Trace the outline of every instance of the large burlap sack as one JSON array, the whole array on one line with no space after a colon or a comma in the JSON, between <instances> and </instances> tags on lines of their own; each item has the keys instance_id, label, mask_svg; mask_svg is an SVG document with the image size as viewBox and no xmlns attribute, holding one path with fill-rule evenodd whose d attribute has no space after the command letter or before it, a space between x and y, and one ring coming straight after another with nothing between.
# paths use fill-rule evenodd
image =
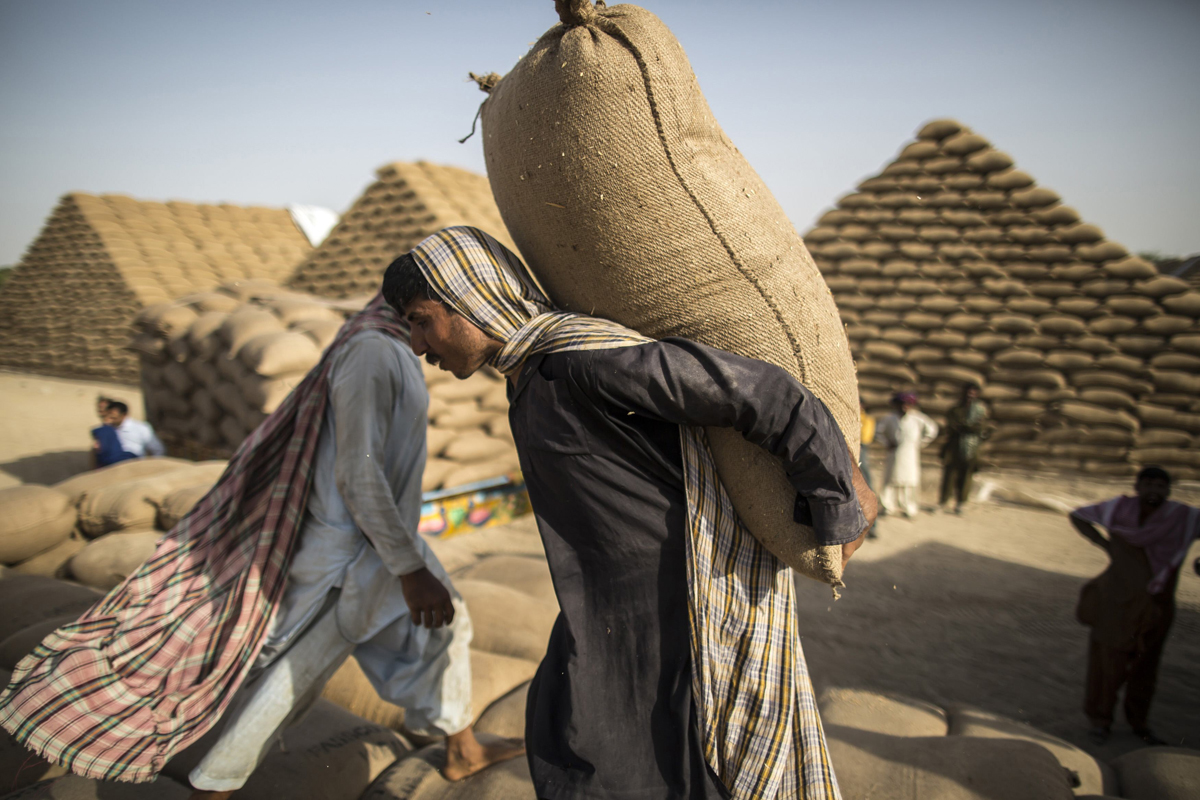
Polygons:
<instances>
[{"instance_id":1,"label":"large burlap sack","mask_svg":"<svg viewBox=\"0 0 1200 800\"><path fill-rule=\"evenodd\" d=\"M462 467L461 463L430 456L426 460L422 477L422 492L428 492L442 488L446 477Z\"/></svg>"},{"instance_id":2,"label":"large burlap sack","mask_svg":"<svg viewBox=\"0 0 1200 800\"><path fill-rule=\"evenodd\" d=\"M510 442L490 436L479 430L468 430L459 435L445 447L442 453L442 457L461 463L472 463L480 461L500 459L513 451L514 445Z\"/></svg>"},{"instance_id":3,"label":"large burlap sack","mask_svg":"<svg viewBox=\"0 0 1200 800\"><path fill-rule=\"evenodd\" d=\"M361 796L361 800L515 800L535 797L536 793L529 775L528 760L523 756L504 761L470 777L456 782L447 781L440 773L446 757L444 744L432 744L397 762L376 780ZM479 737L487 742L491 734L484 734Z\"/></svg>"},{"instance_id":4,"label":"large burlap sack","mask_svg":"<svg viewBox=\"0 0 1200 800\"><path fill-rule=\"evenodd\" d=\"M949 709L949 735L1012 739L1019 739L1032 742L1048 749L1062 765L1078 777L1077 793L1116 794L1118 788L1115 773L1106 763L1100 762L1088 753L1066 741L1045 733L1027 724L985 711L965 706L954 706Z\"/></svg>"},{"instance_id":5,"label":"large burlap sack","mask_svg":"<svg viewBox=\"0 0 1200 800\"><path fill-rule=\"evenodd\" d=\"M947 713L938 706L908 697L850 688L830 688L822 691L818 698L818 705L824 725L836 725L895 736L920 737L945 736L948 730Z\"/></svg>"},{"instance_id":6,"label":"large burlap sack","mask_svg":"<svg viewBox=\"0 0 1200 800\"><path fill-rule=\"evenodd\" d=\"M0 490L0 563L13 564L23 561L52 548L64 541L75 527L76 513L69 495L60 490L40 485L28 484Z\"/></svg>"},{"instance_id":7,"label":"large burlap sack","mask_svg":"<svg viewBox=\"0 0 1200 800\"><path fill-rule=\"evenodd\" d=\"M0 609L4 610L0 617L0 641L43 620L69 614L80 615L102 597L101 593L87 587L41 576L16 575L11 573L0 579Z\"/></svg>"},{"instance_id":8,"label":"large burlap sack","mask_svg":"<svg viewBox=\"0 0 1200 800\"><path fill-rule=\"evenodd\" d=\"M1193 800L1200 795L1200 750L1170 747L1156 747L1135 750L1114 760L1113 765L1118 775L1121 788L1121 796L1130 800Z\"/></svg>"},{"instance_id":9,"label":"large burlap sack","mask_svg":"<svg viewBox=\"0 0 1200 800\"><path fill-rule=\"evenodd\" d=\"M471 666L471 692L472 712L477 715L517 687L531 679L536 672L538 665L537 661L494 653L473 648L470 652Z\"/></svg>"},{"instance_id":10,"label":"large burlap sack","mask_svg":"<svg viewBox=\"0 0 1200 800\"><path fill-rule=\"evenodd\" d=\"M403 731L405 715L404 709L380 698L376 691L354 657L350 657L343 663L326 684L322 692L322 697L338 706L371 722L396 731Z\"/></svg>"},{"instance_id":11,"label":"large burlap sack","mask_svg":"<svg viewBox=\"0 0 1200 800\"><path fill-rule=\"evenodd\" d=\"M376 778L399 759L404 758L411 750L409 743L397 732L357 716L320 697L308 713L295 725L284 730L280 741L272 747L246 784L236 795L240 800L279 800L283 798L318 798L322 800L357 800ZM213 730L168 762L163 773L182 782L217 740L226 721L222 719Z\"/></svg>"},{"instance_id":12,"label":"large burlap sack","mask_svg":"<svg viewBox=\"0 0 1200 800\"><path fill-rule=\"evenodd\" d=\"M250 339L243 345L238 354L239 358L246 367L259 375L272 377L291 372L306 372L318 363L321 352L311 337L299 332L282 331L263 334Z\"/></svg>"},{"instance_id":13,"label":"large burlap sack","mask_svg":"<svg viewBox=\"0 0 1200 800\"><path fill-rule=\"evenodd\" d=\"M453 576L456 582L463 580L482 581L507 587L545 602L557 606L556 596L548 565L544 559L519 556L497 555L482 559Z\"/></svg>"},{"instance_id":14,"label":"large burlap sack","mask_svg":"<svg viewBox=\"0 0 1200 800\"><path fill-rule=\"evenodd\" d=\"M519 518L509 523L479 530L447 540L427 539L431 547L448 571L454 571L457 567L450 567L442 557L442 552L439 548L452 544L479 557L504 554L525 556L545 559L545 553L541 537L538 531L535 517L531 514Z\"/></svg>"},{"instance_id":15,"label":"large burlap sack","mask_svg":"<svg viewBox=\"0 0 1200 800\"><path fill-rule=\"evenodd\" d=\"M17 564L12 567L12 571L17 574L59 578L67 577L67 565L70 559L86 545L87 541L79 533L74 532L57 545Z\"/></svg>"},{"instance_id":16,"label":"large burlap sack","mask_svg":"<svg viewBox=\"0 0 1200 800\"><path fill-rule=\"evenodd\" d=\"M545 654L550 632L558 613L557 603L538 599L510 587L479 580L455 580L455 586L466 601L473 625L474 635L471 646L476 649L539 663Z\"/></svg>"},{"instance_id":17,"label":"large burlap sack","mask_svg":"<svg viewBox=\"0 0 1200 800\"><path fill-rule=\"evenodd\" d=\"M133 784L128 782L95 780L62 773L61 768L56 768L47 771L47 780L43 783L28 786L25 790L4 796L4 800L188 800L192 795L192 788L168 777L159 776L154 782Z\"/></svg>"},{"instance_id":18,"label":"large burlap sack","mask_svg":"<svg viewBox=\"0 0 1200 800\"><path fill-rule=\"evenodd\" d=\"M460 464L457 468L446 473L442 481L443 488L448 489L469 485L481 481L507 477L519 468L515 452L510 457L494 459L467 464Z\"/></svg>"},{"instance_id":19,"label":"large burlap sack","mask_svg":"<svg viewBox=\"0 0 1200 800\"><path fill-rule=\"evenodd\" d=\"M36 756L34 752L21 745L6 731L0 728L0 792L16 792L38 782L68 774L66 768L48 763ZM0 692L11 678L11 670L0 668Z\"/></svg>"},{"instance_id":20,"label":"large burlap sack","mask_svg":"<svg viewBox=\"0 0 1200 800\"><path fill-rule=\"evenodd\" d=\"M825 724L831 757L843 797L876 800L1073 800L1068 773L1047 749L1031 743L1014 740L995 740L962 736L900 737L835 725Z\"/></svg>"},{"instance_id":21,"label":"large burlap sack","mask_svg":"<svg viewBox=\"0 0 1200 800\"><path fill-rule=\"evenodd\" d=\"M154 477L148 477L85 492L79 503L79 527L88 536L100 536L111 531L154 527L159 506L167 495L179 489L216 481L225 470L226 462L211 462L174 469Z\"/></svg>"},{"instance_id":22,"label":"large burlap sack","mask_svg":"<svg viewBox=\"0 0 1200 800\"><path fill-rule=\"evenodd\" d=\"M508 231L557 306L616 320L651 337L680 336L779 365L812 390L830 409L855 454L860 430L853 362L835 305L801 239L771 193L714 120L680 44L655 15L632 5L599 8L575 1L563 13L568 22L551 28L492 90L482 109L485 159L493 193ZM708 437L721 477L741 518L761 542L803 574L835 584L841 581L840 548L819 548L811 531L792 521L795 494L778 461L731 429L712 429Z\"/></svg>"},{"instance_id":23,"label":"large burlap sack","mask_svg":"<svg viewBox=\"0 0 1200 800\"><path fill-rule=\"evenodd\" d=\"M474 726L476 732L487 733L507 737L519 738L524 736L527 699L530 683L527 681L491 703L480 715Z\"/></svg>"},{"instance_id":24,"label":"large burlap sack","mask_svg":"<svg viewBox=\"0 0 1200 800\"><path fill-rule=\"evenodd\" d=\"M160 530L169 531L212 489L214 483L202 483L169 492L158 504L156 519L157 526Z\"/></svg>"},{"instance_id":25,"label":"large burlap sack","mask_svg":"<svg viewBox=\"0 0 1200 800\"><path fill-rule=\"evenodd\" d=\"M164 534L156 529L112 533L91 542L70 560L68 569L74 578L85 585L104 591L108 591L121 583L130 574L143 564L154 552L158 541Z\"/></svg>"},{"instance_id":26,"label":"large burlap sack","mask_svg":"<svg viewBox=\"0 0 1200 800\"><path fill-rule=\"evenodd\" d=\"M54 485L54 488L68 495L75 505L85 492L149 476L161 474L172 468L190 465L192 462L183 459L164 457L149 457L123 461L108 467L85 472Z\"/></svg>"}]
</instances>

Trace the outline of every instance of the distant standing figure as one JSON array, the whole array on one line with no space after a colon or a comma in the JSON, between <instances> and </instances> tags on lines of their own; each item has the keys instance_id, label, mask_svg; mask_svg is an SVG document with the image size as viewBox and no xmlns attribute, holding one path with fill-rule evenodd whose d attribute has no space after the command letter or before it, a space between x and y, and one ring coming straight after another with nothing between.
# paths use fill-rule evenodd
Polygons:
<instances>
[{"instance_id":1,"label":"distant standing figure","mask_svg":"<svg viewBox=\"0 0 1200 800\"><path fill-rule=\"evenodd\" d=\"M103 424L105 420L105 415L110 405L113 401L112 399L99 394L96 399L96 411L101 423Z\"/></svg>"},{"instance_id":2,"label":"distant standing figure","mask_svg":"<svg viewBox=\"0 0 1200 800\"><path fill-rule=\"evenodd\" d=\"M122 461L152 455L163 455L166 450L148 423L130 418L126 403L101 397L97 401L97 410L100 414L104 424L92 430L93 445L96 467L104 467Z\"/></svg>"},{"instance_id":3,"label":"distant standing figure","mask_svg":"<svg viewBox=\"0 0 1200 800\"><path fill-rule=\"evenodd\" d=\"M1175 592L1181 565L1200 528L1200 509L1170 500L1170 474L1158 467L1146 467L1137 474L1134 496L1122 496L1071 511L1070 521L1081 534L1107 551L1111 560L1107 570L1082 588L1076 615L1090 630L1084 710L1093 726L1089 737L1098 745L1108 740L1119 690L1125 686L1124 715L1136 734L1148 744L1164 744L1147 726L1148 712L1155 688L1160 657L1175 613ZM1097 524L1108 530L1108 538L1097 529Z\"/></svg>"},{"instance_id":4,"label":"distant standing figure","mask_svg":"<svg viewBox=\"0 0 1200 800\"><path fill-rule=\"evenodd\" d=\"M866 411L865 407L860 400L860 419L861 425L859 462L860 470L869 487L874 490L874 484L870 468L869 460L870 446L874 441L876 433L876 418Z\"/></svg>"},{"instance_id":5,"label":"distant standing figure","mask_svg":"<svg viewBox=\"0 0 1200 800\"><path fill-rule=\"evenodd\" d=\"M969 497L973 476L977 469L979 449L985 436L988 413L986 405L979 399L980 387L971 382L963 387L960 403L948 412L946 422L947 440L941 451L944 466L938 506L945 507L953 491L955 498L954 513L960 514Z\"/></svg>"},{"instance_id":6,"label":"distant standing figure","mask_svg":"<svg viewBox=\"0 0 1200 800\"><path fill-rule=\"evenodd\" d=\"M892 402L895 412L884 417L877 426L876 436L889 450L881 499L884 514L893 514L900 510L909 519L918 513L918 496L920 484L920 452L922 447L935 439L939 429L936 423L917 409L918 399L914 393L904 392L894 396Z\"/></svg>"}]
</instances>

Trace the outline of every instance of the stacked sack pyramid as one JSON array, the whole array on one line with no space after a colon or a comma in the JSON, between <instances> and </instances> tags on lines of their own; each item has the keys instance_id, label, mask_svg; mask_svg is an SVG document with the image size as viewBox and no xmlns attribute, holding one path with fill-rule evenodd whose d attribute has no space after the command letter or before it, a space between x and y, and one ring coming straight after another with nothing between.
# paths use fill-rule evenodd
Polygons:
<instances>
[{"instance_id":1,"label":"stacked sack pyramid","mask_svg":"<svg viewBox=\"0 0 1200 800\"><path fill-rule=\"evenodd\" d=\"M454 225L472 225L488 232L516 252L498 211L486 177L458 168L421 162L393 163L376 170L377 179L342 217L339 223L322 243L296 271L289 284L293 288L325 297L343 298L376 291L388 264L438 229Z\"/></svg>"},{"instance_id":2,"label":"stacked sack pyramid","mask_svg":"<svg viewBox=\"0 0 1200 800\"><path fill-rule=\"evenodd\" d=\"M291 290L266 281L244 281L149 308L140 314L135 323L140 332L131 345L142 355L141 379L147 417L173 455L195 458L227 458L256 426L272 413L319 360L348 315L364 306L364 298L333 301ZM463 382L422 362L430 397L424 491L454 487L515 472L519 465L507 415L508 405L505 383L499 374L484 370Z\"/></svg>"},{"instance_id":3,"label":"stacked sack pyramid","mask_svg":"<svg viewBox=\"0 0 1200 800\"><path fill-rule=\"evenodd\" d=\"M135 382L138 369L137 358L125 350L133 318L142 308L235 279L254 278L284 279L312 247L284 209L137 201L126 196L73 193L64 196L0 293L0 366L24 371Z\"/></svg>"},{"instance_id":4,"label":"stacked sack pyramid","mask_svg":"<svg viewBox=\"0 0 1200 800\"><path fill-rule=\"evenodd\" d=\"M983 451L993 465L1064 469L1123 475L1146 463L1165 466L1179 477L1200 478L1200 292L1129 253L1024 172L1013 168L1013 159L956 121L938 120L927 124L892 163L825 214L804 237L839 307L856 362L861 397L869 411L884 411L892 391L915 388L927 413L937 418L956 403L963 382L980 383L997 427Z\"/></svg>"}]
</instances>

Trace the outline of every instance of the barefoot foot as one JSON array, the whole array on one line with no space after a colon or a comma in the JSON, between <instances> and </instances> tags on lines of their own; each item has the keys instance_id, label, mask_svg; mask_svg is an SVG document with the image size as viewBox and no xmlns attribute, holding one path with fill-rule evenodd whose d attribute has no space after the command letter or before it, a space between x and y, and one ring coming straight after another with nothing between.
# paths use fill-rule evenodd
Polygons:
<instances>
[{"instance_id":1,"label":"barefoot foot","mask_svg":"<svg viewBox=\"0 0 1200 800\"><path fill-rule=\"evenodd\" d=\"M481 733L478 739L470 727L461 732L447 737L446 744L447 758L441 774L449 781L457 781L474 774L494 764L519 756L526 751L522 739L510 739Z\"/></svg>"}]
</instances>

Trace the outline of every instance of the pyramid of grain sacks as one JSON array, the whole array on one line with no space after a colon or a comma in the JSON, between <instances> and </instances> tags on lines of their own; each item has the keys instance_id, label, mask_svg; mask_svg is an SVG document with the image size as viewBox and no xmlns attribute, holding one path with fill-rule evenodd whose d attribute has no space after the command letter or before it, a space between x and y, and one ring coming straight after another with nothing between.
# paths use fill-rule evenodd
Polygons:
<instances>
[{"instance_id":1,"label":"pyramid of grain sacks","mask_svg":"<svg viewBox=\"0 0 1200 800\"><path fill-rule=\"evenodd\" d=\"M840 309L856 361L861 396L869 410L884 411L891 391L916 388L926 411L937 418L954 404L964 381L980 383L997 427L985 450L992 464L1127 474L1141 464L1161 464L1183 477L1200 477L1200 293L1180 279L1165 276L1084 221L1053 192L1013 166L1013 159L955 121L940 120L928 123L894 161L827 212L805 238Z\"/></svg>"},{"instance_id":2,"label":"pyramid of grain sacks","mask_svg":"<svg viewBox=\"0 0 1200 800\"><path fill-rule=\"evenodd\" d=\"M73 193L64 196L0 293L0 366L39 373L137 381L137 358L124 349L130 334L130 324L140 309L234 279L261 278L283 280L312 247L284 209L138 201L125 196Z\"/></svg>"},{"instance_id":3,"label":"pyramid of grain sacks","mask_svg":"<svg viewBox=\"0 0 1200 800\"><path fill-rule=\"evenodd\" d=\"M329 300L288 289L267 281L243 281L148 308L134 322L139 332L131 345L141 356L141 378L147 418L160 434L172 455L200 458L228 457L255 427L273 412L322 356L348 315L362 308L365 299ZM427 463L423 491L459 486L512 473L519 466L507 416L506 384L498 374L483 370L463 382L422 362L430 395Z\"/></svg>"},{"instance_id":4,"label":"pyramid of grain sacks","mask_svg":"<svg viewBox=\"0 0 1200 800\"><path fill-rule=\"evenodd\" d=\"M326 297L347 297L377 290L384 271L390 262L439 229L453 225L472 225L491 233L512 250L516 250L499 215L486 177L456 167L440 166L424 162L406 163L396 162L376 170L377 179L344 215L325 240L296 271L289 283L292 288Z\"/></svg>"}]
</instances>

